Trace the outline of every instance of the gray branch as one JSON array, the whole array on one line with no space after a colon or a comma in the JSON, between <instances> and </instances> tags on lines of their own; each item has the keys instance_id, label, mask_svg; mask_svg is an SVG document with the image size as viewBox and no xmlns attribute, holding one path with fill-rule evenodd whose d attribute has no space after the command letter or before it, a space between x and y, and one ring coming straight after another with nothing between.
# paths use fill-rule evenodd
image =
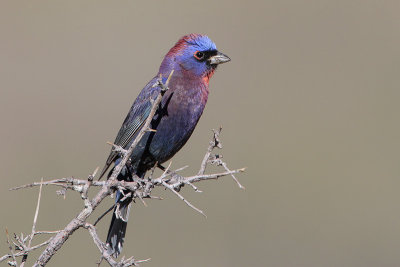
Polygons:
<instances>
[{"instance_id":1,"label":"gray branch","mask_svg":"<svg viewBox=\"0 0 400 267\"><path fill-rule=\"evenodd\" d=\"M148 178L133 177L133 182L119 181L116 179L130 157L135 147L146 132L153 131L149 127L164 94L168 89L168 84L173 72L173 70L164 85L161 78L154 84L162 89L154 102L153 100L151 112L144 125L130 147L126 150L123 148L112 144L115 150L120 152L123 156L122 160L114 169L110 177L107 181L94 181L93 178L96 175L97 169L86 179L76 179L71 177L38 182L20 186L10 189L15 190L40 186L38 201L31 234L25 237L21 233L21 238L15 235L13 243L19 252L14 251L7 235L7 239L9 243L10 253L0 257L0 262L10 258L13 259L7 263L12 266L18 266L17 258L22 256L23 258L19 266L23 266L30 251L46 246L45 250L41 254L33 266L45 266L53 256L64 244L73 233L80 228L87 229L92 238L94 243L100 251L101 259L106 261L110 266L119 267L137 266L139 263L147 261L151 259L141 260L137 260L132 257L125 259L124 257L118 262L108 253L106 244L102 242L97 233L96 227L88 223L87 219L106 197L110 195L116 190L127 190L132 198L137 198L146 206L144 199L148 198L153 199L162 199L152 195L152 190L156 187L163 187L167 189L196 211L205 216L204 212L196 207L185 198L180 192L181 188L187 185L197 192L202 192L193 184L202 181L216 179L226 176L232 176L240 188L244 189L235 176L235 174L245 171L244 168L232 170L229 169L226 163L222 160L222 156L217 154L212 154L214 149L223 147L219 138L221 128L213 131L213 136L206 153L201 163L199 172L196 175L184 177L177 173L187 167L185 167L174 170L170 170L171 164L166 168L161 176L153 179L154 167ZM57 193L65 196L68 190L75 191L79 193L84 203L84 207L75 218L70 221L64 229L57 231L36 231L36 225L40 204L41 188L46 185L55 185L63 188ZM36 246L30 246L34 236L40 234L55 234L50 239ZM204 174L208 164L224 167L224 172L209 174ZM91 200L88 196L88 192L91 187L98 187L99 191Z\"/></svg>"}]
</instances>

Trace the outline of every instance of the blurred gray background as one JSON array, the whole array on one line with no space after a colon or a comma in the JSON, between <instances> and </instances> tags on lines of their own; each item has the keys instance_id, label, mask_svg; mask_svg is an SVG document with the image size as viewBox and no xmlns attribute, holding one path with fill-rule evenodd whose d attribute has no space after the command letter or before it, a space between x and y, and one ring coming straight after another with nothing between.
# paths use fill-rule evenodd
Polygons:
<instances>
[{"instance_id":1,"label":"blurred gray background","mask_svg":"<svg viewBox=\"0 0 400 267\"><path fill-rule=\"evenodd\" d=\"M173 168L190 165L184 174L191 174L197 171L211 135L211 129L222 125L223 154L231 168L248 167L246 173L238 176L247 190L241 191L230 178L198 184L203 193L199 194L186 187L182 193L195 205L206 212L207 220L188 207L169 192L158 189L155 193L166 199L162 201L149 200L147 209L139 202L133 207L123 254L151 260L141 266L400 266L400 128L399 123L400 1L310 1L143 1L20 1L2 0L0 6L0 175L2 183L0 191L0 255L8 252L4 232L6 226L11 233L30 232L39 188L10 192L8 188L34 181L71 176L86 178L96 167L103 165L110 148L105 142L113 140L130 106L141 89L156 73L164 55L182 35L193 32L207 34L233 61L220 67L211 81L209 101L199 125L188 143L173 159ZM44 193L37 227L40 231L61 229L82 208L82 202L76 193L68 191L66 200L55 195L55 187L46 187ZM47 266L95 266L99 254L86 230L78 230ZM110 217L98 224L101 237L105 239ZM109 199L97 210L96 215L110 206L113 200ZM39 253L29 256L30 265ZM45 237L35 239L35 244Z\"/></svg>"}]
</instances>

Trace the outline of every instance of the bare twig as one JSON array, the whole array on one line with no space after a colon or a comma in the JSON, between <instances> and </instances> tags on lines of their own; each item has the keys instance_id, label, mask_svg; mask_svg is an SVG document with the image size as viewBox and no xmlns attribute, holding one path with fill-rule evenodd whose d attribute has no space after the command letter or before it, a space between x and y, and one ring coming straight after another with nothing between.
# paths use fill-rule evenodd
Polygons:
<instances>
[{"instance_id":1,"label":"bare twig","mask_svg":"<svg viewBox=\"0 0 400 267\"><path fill-rule=\"evenodd\" d=\"M43 181L42 185L52 185L64 187L68 187L69 189L73 189L74 186L84 185L88 182L85 180L81 180L70 177L68 178L64 178L56 179L48 181ZM42 184L39 182L35 182L33 183L15 187L8 190L16 190L33 187L38 186ZM98 186L103 187L106 183L106 181L93 181L91 185L92 186Z\"/></svg>"},{"instance_id":2,"label":"bare twig","mask_svg":"<svg viewBox=\"0 0 400 267\"><path fill-rule=\"evenodd\" d=\"M30 248L25 250L25 251L20 252L13 254L15 255L9 254L7 254L1 257L0 258L0 262L1 262L9 258L20 257L24 255L26 253L40 248L44 246L49 244L51 239L48 239L48 240L44 242Z\"/></svg>"},{"instance_id":3,"label":"bare twig","mask_svg":"<svg viewBox=\"0 0 400 267\"><path fill-rule=\"evenodd\" d=\"M192 208L204 216L207 217L204 212L196 207L187 200L180 194L175 190L173 186L170 185L164 181L162 181L162 185L170 190L182 200L190 207Z\"/></svg>"},{"instance_id":4,"label":"bare twig","mask_svg":"<svg viewBox=\"0 0 400 267\"><path fill-rule=\"evenodd\" d=\"M32 230L30 235L29 236L27 248L28 250L31 246L31 244L32 240L36 233L36 229L37 219L39 211L40 205L41 197L43 182L43 178L41 178L40 186L39 191L36 209L32 226ZM21 267L23 267L27 259L28 255L27 251L22 258Z\"/></svg>"},{"instance_id":5,"label":"bare twig","mask_svg":"<svg viewBox=\"0 0 400 267\"><path fill-rule=\"evenodd\" d=\"M235 182L236 182L240 189L245 189L245 188L239 181L235 176L234 173L231 173L231 176ZM226 163L224 162L222 162L222 165L227 172L228 172L232 171L228 168Z\"/></svg>"},{"instance_id":6,"label":"bare twig","mask_svg":"<svg viewBox=\"0 0 400 267\"><path fill-rule=\"evenodd\" d=\"M10 254L13 260L12 262L8 262L9 265L12 266L18 266L18 264L16 260L16 257L14 253L13 248L10 242L9 235L7 227L5 231L6 231L7 243L9 247L10 253Z\"/></svg>"},{"instance_id":7,"label":"bare twig","mask_svg":"<svg viewBox=\"0 0 400 267\"><path fill-rule=\"evenodd\" d=\"M222 129L222 127L221 126L218 130L214 130L213 128L213 139L210 141L209 146L201 164L200 169L198 173L198 175L200 175L204 174L205 170L211 154L214 148L222 148L222 144L220 141L219 136Z\"/></svg>"},{"instance_id":8,"label":"bare twig","mask_svg":"<svg viewBox=\"0 0 400 267\"><path fill-rule=\"evenodd\" d=\"M55 231L37 231L36 230L35 235L44 234L55 234L60 232L62 230L59 230Z\"/></svg>"},{"instance_id":9,"label":"bare twig","mask_svg":"<svg viewBox=\"0 0 400 267\"><path fill-rule=\"evenodd\" d=\"M40 185L38 197L36 209L33 222L31 236L30 234L28 245L28 247L30 247L32 239L36 232L36 227L37 221L40 205L42 189L43 177L41 180L41 185Z\"/></svg>"}]
</instances>

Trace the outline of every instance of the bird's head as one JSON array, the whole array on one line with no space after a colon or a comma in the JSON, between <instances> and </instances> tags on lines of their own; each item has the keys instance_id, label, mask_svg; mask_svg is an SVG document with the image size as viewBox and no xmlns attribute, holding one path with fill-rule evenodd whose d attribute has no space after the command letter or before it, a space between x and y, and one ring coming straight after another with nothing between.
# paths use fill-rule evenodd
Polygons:
<instances>
[{"instance_id":1,"label":"bird's head","mask_svg":"<svg viewBox=\"0 0 400 267\"><path fill-rule=\"evenodd\" d=\"M199 34L188 34L190 35L183 36L170 50L166 55L160 67L160 73L168 74L173 68L177 72L181 72L193 77L203 78L208 80L213 74L218 65L230 61L230 58L217 50L216 46L209 37Z\"/></svg>"}]
</instances>

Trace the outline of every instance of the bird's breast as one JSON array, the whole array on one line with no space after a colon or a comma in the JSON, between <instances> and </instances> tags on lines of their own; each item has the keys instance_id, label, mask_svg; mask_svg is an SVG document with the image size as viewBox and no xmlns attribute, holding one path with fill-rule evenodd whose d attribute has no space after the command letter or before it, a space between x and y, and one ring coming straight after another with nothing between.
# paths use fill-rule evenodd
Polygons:
<instances>
[{"instance_id":1,"label":"bird's breast","mask_svg":"<svg viewBox=\"0 0 400 267\"><path fill-rule=\"evenodd\" d=\"M187 142L199 120L203 112L208 96L208 89L205 85L200 85L189 87L182 84L175 84L164 96L162 106L161 118L158 118L159 122L156 126L156 132L151 140L150 153L160 162L166 161L170 158Z\"/></svg>"}]
</instances>

